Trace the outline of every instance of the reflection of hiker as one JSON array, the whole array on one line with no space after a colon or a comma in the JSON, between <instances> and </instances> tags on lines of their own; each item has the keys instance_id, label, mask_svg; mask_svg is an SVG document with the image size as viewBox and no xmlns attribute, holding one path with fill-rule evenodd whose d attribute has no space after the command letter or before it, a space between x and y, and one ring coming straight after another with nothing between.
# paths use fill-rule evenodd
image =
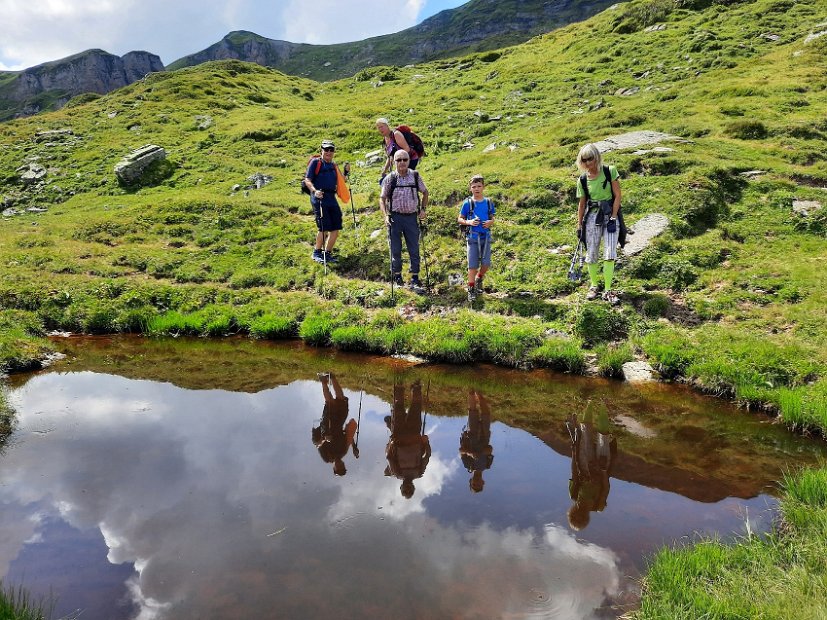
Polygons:
<instances>
[{"instance_id":1,"label":"reflection of hiker","mask_svg":"<svg viewBox=\"0 0 827 620\"><path fill-rule=\"evenodd\" d=\"M603 165L600 152L594 144L586 144L579 152L576 162L582 174L577 183L576 195L579 200L577 218L578 225L577 232L578 238L585 243L587 250L586 258L591 284L586 297L590 301L598 296L600 285L599 245L602 239L604 246L603 277L604 291L603 298L613 305L619 303L619 298L612 288L618 243L625 245L625 227L620 213L621 203L621 191L616 167Z\"/></svg>"},{"instance_id":2,"label":"reflection of hiker","mask_svg":"<svg viewBox=\"0 0 827 620\"><path fill-rule=\"evenodd\" d=\"M320 373L319 376L325 401L322 418L318 427L312 429L312 439L325 463L333 463L333 473L342 477L347 473L343 458L346 454L352 445L354 457L359 458L359 452L353 440L357 430L357 422L352 418L345 424L348 414L348 398L344 396L343 392L336 378L332 373L328 374ZM331 382L335 393L335 398L330 389Z\"/></svg>"},{"instance_id":3,"label":"reflection of hiker","mask_svg":"<svg viewBox=\"0 0 827 620\"><path fill-rule=\"evenodd\" d=\"M409 155L410 159L409 168L412 170L416 169L420 158L418 153L406 139L404 134L399 128L391 129L387 118L378 118L376 121L376 128L383 138L384 148L387 159L382 171L382 179L392 169L393 163L393 158L396 152L401 150Z\"/></svg>"},{"instance_id":4,"label":"reflection of hiker","mask_svg":"<svg viewBox=\"0 0 827 620\"><path fill-rule=\"evenodd\" d=\"M380 206L386 225L389 229L392 277L396 286L403 286L401 254L403 235L410 259L411 287L419 290L422 286L419 279L420 263L420 229L417 218L424 222L428 200L428 191L419 173L409 169L410 157L406 151L398 150L394 156L396 171L386 176L382 184L380 199Z\"/></svg>"},{"instance_id":5,"label":"reflection of hiker","mask_svg":"<svg viewBox=\"0 0 827 620\"><path fill-rule=\"evenodd\" d=\"M610 488L609 480L611 467L617 452L617 441L610 432L611 428L605 407L599 412L597 425L593 425L593 415L587 408L583 422L578 423L576 414L572 414L566 422L572 444L572 474L569 485L569 493L573 503L568 512L569 526L575 530L581 530L589 524L591 512L600 512L605 508Z\"/></svg>"},{"instance_id":6,"label":"reflection of hiker","mask_svg":"<svg viewBox=\"0 0 827 620\"><path fill-rule=\"evenodd\" d=\"M473 302L476 297L483 292L483 279L490 266L491 260L491 244L492 238L490 230L496 210L492 200L483 196L484 186L484 179L482 175L474 175L469 183L472 196L463 202L458 217L458 223L465 228L465 232L468 266L468 302Z\"/></svg>"},{"instance_id":7,"label":"reflection of hiker","mask_svg":"<svg viewBox=\"0 0 827 620\"><path fill-rule=\"evenodd\" d=\"M334 162L335 145L329 140L324 140L321 145L321 157L317 156L310 159L303 183L310 193L312 206L318 231L316 237L312 257L314 261L327 264L337 261L332 252L342 226L342 212L336 197L337 193L344 202L348 202L350 198L345 179ZM344 175L348 173L348 167L346 163Z\"/></svg>"},{"instance_id":8,"label":"reflection of hiker","mask_svg":"<svg viewBox=\"0 0 827 620\"><path fill-rule=\"evenodd\" d=\"M385 421L391 432L390 438L386 447L387 466L384 472L386 476L395 476L403 481L399 489L404 498L411 498L415 491L413 480L423 476L431 454L431 449L428 436L424 434L424 422L422 414L422 391L421 384L418 380L411 386L411 402L409 410L405 408L405 386L395 383L391 416L386 416Z\"/></svg>"},{"instance_id":9,"label":"reflection of hiker","mask_svg":"<svg viewBox=\"0 0 827 620\"><path fill-rule=\"evenodd\" d=\"M493 462L493 449L490 443L491 431L490 433L491 415L487 400L477 390L471 389L468 394L468 421L467 426L463 428L460 438L459 452L463 464L472 476L469 480L469 488L476 493L481 492L484 486L483 471L490 468Z\"/></svg>"}]
</instances>

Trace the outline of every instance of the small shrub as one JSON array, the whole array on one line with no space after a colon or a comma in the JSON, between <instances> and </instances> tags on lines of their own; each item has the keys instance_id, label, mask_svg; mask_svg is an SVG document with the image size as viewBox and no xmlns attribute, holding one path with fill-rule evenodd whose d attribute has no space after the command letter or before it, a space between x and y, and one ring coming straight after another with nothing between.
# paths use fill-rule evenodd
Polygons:
<instances>
[{"instance_id":1,"label":"small shrub","mask_svg":"<svg viewBox=\"0 0 827 620\"><path fill-rule=\"evenodd\" d=\"M586 345L591 346L604 342L621 339L626 337L629 325L628 320L621 312L617 311L602 303L590 303L583 306L576 318L574 328L576 333Z\"/></svg>"},{"instance_id":2,"label":"small shrub","mask_svg":"<svg viewBox=\"0 0 827 620\"><path fill-rule=\"evenodd\" d=\"M327 346L330 344L331 333L333 329L333 318L328 314L323 313L319 314L312 314L305 317L299 328L299 337L312 346Z\"/></svg>"},{"instance_id":3,"label":"small shrub","mask_svg":"<svg viewBox=\"0 0 827 620\"><path fill-rule=\"evenodd\" d=\"M657 293L650 296L642 305L642 314L648 318L664 317L669 310L670 304L669 298L663 294Z\"/></svg>"},{"instance_id":4,"label":"small shrub","mask_svg":"<svg viewBox=\"0 0 827 620\"><path fill-rule=\"evenodd\" d=\"M677 291L684 289L695 282L698 277L698 273L689 261L679 257L667 257L663 262L658 276L658 280L664 288L668 288Z\"/></svg>"},{"instance_id":5,"label":"small shrub","mask_svg":"<svg viewBox=\"0 0 827 620\"><path fill-rule=\"evenodd\" d=\"M582 374L586 368L586 361L585 356L578 342L570 339L558 337L549 339L530 353L530 359L533 364L575 374Z\"/></svg>"},{"instance_id":6,"label":"small shrub","mask_svg":"<svg viewBox=\"0 0 827 620\"><path fill-rule=\"evenodd\" d=\"M631 346L628 342L619 345L613 344L602 344L596 348L598 371L601 376L616 378L623 378L623 372L622 367L625 363L633 360L634 357Z\"/></svg>"},{"instance_id":7,"label":"small shrub","mask_svg":"<svg viewBox=\"0 0 827 620\"><path fill-rule=\"evenodd\" d=\"M361 326L345 326L334 329L331 333L330 339L332 344L335 348L350 351L367 351L371 349L369 340L366 328Z\"/></svg>"},{"instance_id":8,"label":"small shrub","mask_svg":"<svg viewBox=\"0 0 827 620\"><path fill-rule=\"evenodd\" d=\"M766 127L761 121L751 120L739 120L728 124L725 129L725 134L738 139L748 140L763 139L767 137L769 133Z\"/></svg>"},{"instance_id":9,"label":"small shrub","mask_svg":"<svg viewBox=\"0 0 827 620\"><path fill-rule=\"evenodd\" d=\"M265 339L272 340L292 338L298 335L298 326L297 322L294 318L290 317L275 315L265 315L254 318L249 324L247 328L251 337L258 339Z\"/></svg>"}]
</instances>

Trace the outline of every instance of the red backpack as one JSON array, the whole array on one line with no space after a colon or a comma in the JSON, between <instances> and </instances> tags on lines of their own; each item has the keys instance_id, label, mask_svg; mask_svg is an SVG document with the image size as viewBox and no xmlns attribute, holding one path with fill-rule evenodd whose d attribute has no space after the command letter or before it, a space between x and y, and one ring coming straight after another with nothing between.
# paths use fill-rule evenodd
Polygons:
<instances>
[{"instance_id":1,"label":"red backpack","mask_svg":"<svg viewBox=\"0 0 827 620\"><path fill-rule=\"evenodd\" d=\"M394 131L400 131L411 149L420 157L424 157L426 153L421 139L408 125L400 125Z\"/></svg>"}]
</instances>

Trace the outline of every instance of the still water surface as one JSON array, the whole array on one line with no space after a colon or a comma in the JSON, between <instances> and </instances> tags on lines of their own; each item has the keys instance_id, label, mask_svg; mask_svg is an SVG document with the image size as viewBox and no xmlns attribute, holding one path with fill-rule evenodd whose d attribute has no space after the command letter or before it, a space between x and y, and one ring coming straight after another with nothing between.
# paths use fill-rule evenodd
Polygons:
<instances>
[{"instance_id":1,"label":"still water surface","mask_svg":"<svg viewBox=\"0 0 827 620\"><path fill-rule=\"evenodd\" d=\"M776 484L786 470L811 464L827 453L823 444L792 436L768 421L680 388L661 386L633 388L619 383L486 367L412 366L393 360L242 340L210 341L72 338L60 342L68 357L45 372L12 378L11 402L17 412L17 426L0 454L0 579L57 597L56 618L79 611L82 619L365 618L614 618L633 606L646 557L663 545L703 535L734 536L768 530L774 515Z\"/></svg>"}]
</instances>

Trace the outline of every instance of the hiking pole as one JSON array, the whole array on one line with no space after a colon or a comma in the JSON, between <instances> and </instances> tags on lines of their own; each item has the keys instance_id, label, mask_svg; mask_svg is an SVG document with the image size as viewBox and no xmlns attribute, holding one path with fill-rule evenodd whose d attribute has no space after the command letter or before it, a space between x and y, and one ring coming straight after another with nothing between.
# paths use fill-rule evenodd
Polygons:
<instances>
[{"instance_id":1,"label":"hiking pole","mask_svg":"<svg viewBox=\"0 0 827 620\"><path fill-rule=\"evenodd\" d=\"M393 258L392 249L391 234L392 220L389 215L389 220L386 226L387 230L387 236L389 255L389 270L391 285L391 301L395 306L394 280L393 265Z\"/></svg>"},{"instance_id":2,"label":"hiking pole","mask_svg":"<svg viewBox=\"0 0 827 620\"><path fill-rule=\"evenodd\" d=\"M358 459L358 451L359 435L361 427L361 413L362 405L363 389L360 393L360 400L358 413L357 418L357 426L356 435L354 443L354 456Z\"/></svg>"},{"instance_id":3,"label":"hiking pole","mask_svg":"<svg viewBox=\"0 0 827 620\"><path fill-rule=\"evenodd\" d=\"M349 177L350 168L349 163L346 162L345 167L345 171L344 175L347 182L352 212L354 228L354 233L356 240L357 248L361 249L361 244L360 242L358 228L352 191L350 184Z\"/></svg>"},{"instance_id":4,"label":"hiking pole","mask_svg":"<svg viewBox=\"0 0 827 620\"><path fill-rule=\"evenodd\" d=\"M421 220L420 221L417 214L418 223L419 221L420 237L421 243L425 269L426 283L426 289L430 290L430 283L428 262L426 246L425 241L426 230Z\"/></svg>"}]
</instances>

